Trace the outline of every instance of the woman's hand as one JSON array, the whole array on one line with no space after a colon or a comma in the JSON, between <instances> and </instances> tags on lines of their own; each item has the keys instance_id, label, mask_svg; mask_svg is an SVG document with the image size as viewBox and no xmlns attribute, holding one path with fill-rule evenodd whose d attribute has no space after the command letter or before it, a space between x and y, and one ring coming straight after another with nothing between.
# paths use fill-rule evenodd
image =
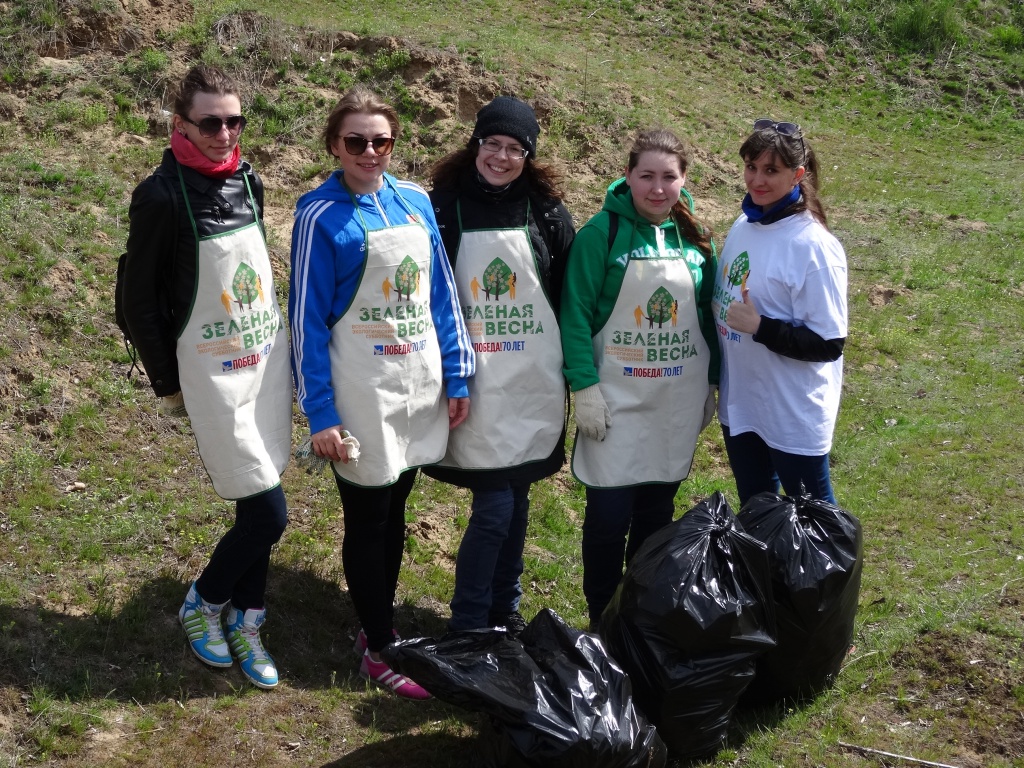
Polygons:
<instances>
[{"instance_id":1,"label":"woman's hand","mask_svg":"<svg viewBox=\"0 0 1024 768\"><path fill-rule=\"evenodd\" d=\"M188 415L184 402L182 392L178 390L175 394L159 398L159 406L162 413L169 416L179 418L186 418Z\"/></svg>"},{"instance_id":2,"label":"woman's hand","mask_svg":"<svg viewBox=\"0 0 1024 768\"><path fill-rule=\"evenodd\" d=\"M312 445L314 453L318 456L347 464L349 460L348 447L342 440L349 435L340 424L320 431L312 435Z\"/></svg>"},{"instance_id":3,"label":"woman's hand","mask_svg":"<svg viewBox=\"0 0 1024 768\"><path fill-rule=\"evenodd\" d=\"M469 411L469 397L462 397L460 398L448 398L449 429L453 430L467 419Z\"/></svg>"},{"instance_id":4,"label":"woman's hand","mask_svg":"<svg viewBox=\"0 0 1024 768\"><path fill-rule=\"evenodd\" d=\"M749 290L745 287L741 288L742 302L734 302L729 305L726 317L727 324L732 328L743 333L756 334L760 326L761 318L756 306L749 298Z\"/></svg>"}]
</instances>

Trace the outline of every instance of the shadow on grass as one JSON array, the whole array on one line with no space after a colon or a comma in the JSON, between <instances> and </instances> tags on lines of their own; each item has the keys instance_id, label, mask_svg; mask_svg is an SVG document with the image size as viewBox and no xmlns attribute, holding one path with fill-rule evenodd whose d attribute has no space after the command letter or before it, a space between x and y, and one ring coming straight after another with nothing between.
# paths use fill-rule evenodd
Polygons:
<instances>
[{"instance_id":1,"label":"shadow on grass","mask_svg":"<svg viewBox=\"0 0 1024 768\"><path fill-rule=\"evenodd\" d=\"M237 666L223 670L212 669L199 662L188 647L177 614L189 584L168 576L158 576L142 583L119 609L109 615L65 612L35 605L0 605L0 686L14 686L25 691L40 687L50 695L79 700L100 697L143 704L167 700L231 694L249 685ZM272 567L268 581L268 619L260 635L277 662L284 685L297 689L337 688L362 692L366 684L358 676L358 659L352 647L359 624L347 593L337 584L300 569ZM428 611L404 606L396 609L396 627L408 637L426 627L444 626L441 618ZM366 712L367 723L374 713Z\"/></svg>"},{"instance_id":2,"label":"shadow on grass","mask_svg":"<svg viewBox=\"0 0 1024 768\"><path fill-rule=\"evenodd\" d=\"M476 744L477 738L467 738L446 734L400 735L389 740L363 746L338 759L324 764L321 768L376 768L380 766L391 768L461 768L480 765Z\"/></svg>"}]
</instances>

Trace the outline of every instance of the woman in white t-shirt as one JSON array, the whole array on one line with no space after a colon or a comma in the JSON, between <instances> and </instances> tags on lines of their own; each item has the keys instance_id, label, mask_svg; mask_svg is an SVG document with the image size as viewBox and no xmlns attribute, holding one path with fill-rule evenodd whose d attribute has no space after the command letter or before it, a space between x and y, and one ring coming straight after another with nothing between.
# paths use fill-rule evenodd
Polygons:
<instances>
[{"instance_id":1,"label":"woman in white t-shirt","mask_svg":"<svg viewBox=\"0 0 1024 768\"><path fill-rule=\"evenodd\" d=\"M740 148L747 191L741 213L728 234L717 272L713 306L722 352L719 415L741 505L758 492L783 490L793 496L804 490L815 498L835 503L829 472L829 456L842 386L842 354L847 332L847 269L844 249L828 229L826 215L818 196L818 161L798 124L761 118Z\"/></svg>"}]
</instances>

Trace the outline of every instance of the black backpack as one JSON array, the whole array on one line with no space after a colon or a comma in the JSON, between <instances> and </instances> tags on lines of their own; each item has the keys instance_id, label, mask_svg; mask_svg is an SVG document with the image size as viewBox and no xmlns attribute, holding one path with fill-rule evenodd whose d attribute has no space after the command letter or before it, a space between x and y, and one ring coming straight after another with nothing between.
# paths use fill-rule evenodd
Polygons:
<instances>
[{"instance_id":1,"label":"black backpack","mask_svg":"<svg viewBox=\"0 0 1024 768\"><path fill-rule=\"evenodd\" d=\"M130 358L130 366L127 376L131 376L133 370L139 368L137 349L132 341L130 331L124 313L124 273L127 256L127 251L119 256L117 265L115 289L115 322L123 335L123 341ZM163 176L155 173L154 177L162 181L166 185L170 195L173 217L177 222L178 214L178 202L170 181ZM167 268L168 280L173 280L173 265L176 257L177 241L175 237L173 251ZM169 301L163 301L163 295L161 303L169 311Z\"/></svg>"}]
</instances>

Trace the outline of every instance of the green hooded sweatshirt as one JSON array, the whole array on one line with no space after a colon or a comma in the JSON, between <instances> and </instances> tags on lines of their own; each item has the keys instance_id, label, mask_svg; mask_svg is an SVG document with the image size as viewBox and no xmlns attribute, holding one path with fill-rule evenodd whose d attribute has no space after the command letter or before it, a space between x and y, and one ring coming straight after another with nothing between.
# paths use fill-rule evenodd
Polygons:
<instances>
[{"instance_id":1,"label":"green hooded sweatshirt","mask_svg":"<svg viewBox=\"0 0 1024 768\"><path fill-rule=\"evenodd\" d=\"M689 265L694 284L699 325L711 353L709 364L709 383L718 385L720 352L711 306L717 263L715 248L708 257L686 239L671 219L657 226L636 212L626 180L622 178L612 183L608 188L602 210L587 222L578 232L570 250L563 288L561 312L559 321L564 359L564 373L573 392L600 382L594 359L592 339L608 320L618 296L630 254L636 250L656 252L656 229L663 229L666 248L679 248ZM608 248L612 214L618 221L614 240ZM681 196L693 211L693 200L684 188Z\"/></svg>"}]
</instances>

